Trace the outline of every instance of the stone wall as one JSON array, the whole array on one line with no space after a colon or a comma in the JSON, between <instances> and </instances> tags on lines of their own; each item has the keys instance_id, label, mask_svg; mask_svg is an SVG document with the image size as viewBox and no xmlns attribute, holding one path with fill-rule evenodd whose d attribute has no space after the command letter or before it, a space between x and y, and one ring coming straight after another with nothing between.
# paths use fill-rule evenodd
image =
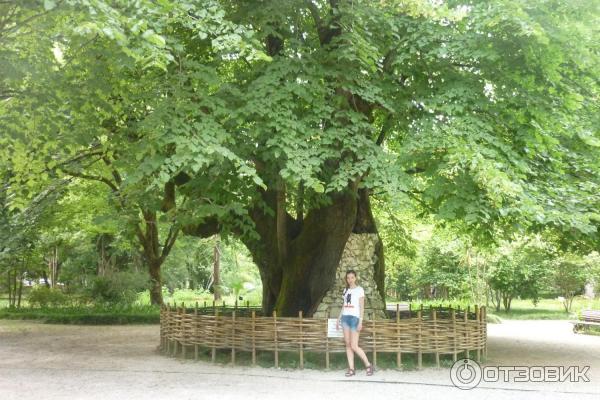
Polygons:
<instances>
[{"instance_id":1,"label":"stone wall","mask_svg":"<svg viewBox=\"0 0 600 400\"><path fill-rule=\"evenodd\" d=\"M318 318L325 318L328 310L331 318L337 318L341 310L342 302L342 294L346 285L345 280L345 275L347 270L352 269L356 271L357 275L357 285L362 286L365 292L365 305L364 318L369 320L372 316L377 319L386 318L384 311L385 307L385 303L376 287L376 283L374 279L374 265L378 259L375 253L376 246L379 240L378 235L374 233L360 234L351 233L345 247L339 264L337 268L335 282L333 286L324 297L322 302L312 316Z\"/></svg>"}]
</instances>

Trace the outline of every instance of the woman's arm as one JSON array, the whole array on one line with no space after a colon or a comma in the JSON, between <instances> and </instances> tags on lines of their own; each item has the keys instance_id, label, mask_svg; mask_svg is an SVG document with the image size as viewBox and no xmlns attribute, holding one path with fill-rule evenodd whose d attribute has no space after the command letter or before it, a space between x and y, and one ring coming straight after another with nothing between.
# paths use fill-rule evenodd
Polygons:
<instances>
[{"instance_id":1,"label":"woman's arm","mask_svg":"<svg viewBox=\"0 0 600 400\"><path fill-rule=\"evenodd\" d=\"M343 311L343 307L344 305L342 302L342 307L340 311L340 313L336 321L336 329L338 329L341 322L342 315Z\"/></svg>"}]
</instances>

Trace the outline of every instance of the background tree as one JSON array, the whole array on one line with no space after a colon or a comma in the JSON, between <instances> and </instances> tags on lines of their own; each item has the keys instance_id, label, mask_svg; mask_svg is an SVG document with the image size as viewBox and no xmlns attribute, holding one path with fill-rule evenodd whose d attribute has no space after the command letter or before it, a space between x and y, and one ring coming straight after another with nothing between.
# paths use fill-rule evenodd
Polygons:
<instances>
[{"instance_id":1,"label":"background tree","mask_svg":"<svg viewBox=\"0 0 600 400\"><path fill-rule=\"evenodd\" d=\"M498 312L502 306L507 313L510 309L512 300L517 297L532 299L535 305L546 286L547 278L550 273L549 262L554 255L551 248L540 241L538 237L528 241L517 241L505 244L496 258L491 264L487 279L491 293L491 300Z\"/></svg>"},{"instance_id":2,"label":"background tree","mask_svg":"<svg viewBox=\"0 0 600 400\"><path fill-rule=\"evenodd\" d=\"M573 300L576 295L582 293L585 285L591 277L592 273L590 265L586 265L585 261L582 257L572 254L562 254L554 260L552 264L553 268L552 283L560 295L563 299L563 305L566 312L570 312Z\"/></svg>"}]
</instances>

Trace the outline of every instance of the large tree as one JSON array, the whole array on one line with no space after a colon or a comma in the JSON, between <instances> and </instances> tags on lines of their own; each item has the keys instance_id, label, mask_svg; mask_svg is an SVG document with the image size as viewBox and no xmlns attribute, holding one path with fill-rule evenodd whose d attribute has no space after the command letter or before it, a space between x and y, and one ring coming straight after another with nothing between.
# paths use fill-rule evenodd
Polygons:
<instances>
[{"instance_id":1,"label":"large tree","mask_svg":"<svg viewBox=\"0 0 600 400\"><path fill-rule=\"evenodd\" d=\"M66 178L99 182L106 186L111 204L129 227L130 233L137 241L151 277L151 300L154 305L163 303L161 269L180 232L182 224L191 219L196 223L239 204L221 192L223 207L211 201L216 198L203 183L219 175L226 180L228 176L216 167L221 164L236 161L236 156L221 145L226 138L217 132L212 135L198 135L199 124L211 124L206 119L194 121L199 99L194 87L194 80L211 76L211 69L198 62L187 65L180 58L177 68L167 66L174 56L165 49L165 38L156 32L170 29L169 50L183 49L188 36L212 33L224 42L213 47L225 49L241 47L232 36L237 27L221 19L223 15L215 2L117 2L68 0L61 2L3 2L0 6L4 13L0 23L6 74L0 80L2 96L8 100L3 104L3 158L15 170L6 186L14 198L11 207L24 209L40 190L54 181ZM180 191L173 174L175 167L178 174L195 174L198 186L188 185ZM185 209L187 193L193 193L193 209ZM187 149L185 158L173 152L177 145ZM201 53L198 60L206 62ZM213 5L208 11L202 7Z\"/></svg>"},{"instance_id":2,"label":"large tree","mask_svg":"<svg viewBox=\"0 0 600 400\"><path fill-rule=\"evenodd\" d=\"M118 207L137 218L138 236L160 259L170 243L158 241L160 214L172 226L170 239L179 231L203 236L219 232L239 235L251 252L263 278L263 311L291 315L300 310L311 316L332 286L343 249L351 233L377 233L369 199L405 198L446 220L459 220L471 231L489 237L499 230L527 228L532 220L590 234L594 231L587 206L574 209L553 207L563 193L552 191L541 177L560 177L572 156L572 149L589 147L598 133L588 131L586 96L597 94L597 52L588 50L594 44L591 27L599 11L583 2L501 0L460 2L313 0L159 2L101 1L68 1L59 4L52 39L65 55L48 74L26 85L35 95L10 103L16 122L6 126L20 132L35 120L36 130L25 142L46 156L67 148L69 157L40 157L20 150L56 173L108 181ZM384 296L383 247L379 242L373 274L378 291ZM60 31L71 25L74 9L78 17L75 30ZM575 175L562 186L574 188L580 180ZM23 109L36 111L23 120ZM568 196L577 199L581 191L574 190ZM45 2L52 11L59 2Z\"/></svg>"},{"instance_id":3,"label":"large tree","mask_svg":"<svg viewBox=\"0 0 600 400\"><path fill-rule=\"evenodd\" d=\"M462 221L468 229L489 237L501 230L525 229L533 221L543 220L586 234L594 231L588 208L554 207L555 203L567 204L584 194L575 190L566 198L547 190L546 176L559 180L575 146L590 147L583 120L591 110L582 104L584 87L594 87L593 72L598 56L587 48L593 41L589 28L597 11L580 4L570 6L557 2L472 2L467 6L455 1L436 7L423 2L329 1L245 2L229 2L228 13L237 24L251 24L272 60L233 64L224 78L229 85L214 94L230 104L231 114L223 123L236 136L235 153L252 163L267 188L249 193L248 211L259 237L244 238L260 269L263 282L263 309L291 315L301 309L310 316L334 281L337 263L350 233L377 233L369 199L376 187L389 195L414 197L443 219ZM373 266L379 291L383 294L383 257ZM564 186L576 188L576 177ZM580 29L572 22L587 21Z\"/></svg>"}]
</instances>

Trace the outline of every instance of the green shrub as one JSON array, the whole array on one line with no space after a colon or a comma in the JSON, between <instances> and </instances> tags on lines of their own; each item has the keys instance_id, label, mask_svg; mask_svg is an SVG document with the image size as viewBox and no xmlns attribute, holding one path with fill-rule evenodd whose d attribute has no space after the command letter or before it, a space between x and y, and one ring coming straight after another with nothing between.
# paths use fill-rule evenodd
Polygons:
<instances>
[{"instance_id":1,"label":"green shrub","mask_svg":"<svg viewBox=\"0 0 600 400\"><path fill-rule=\"evenodd\" d=\"M147 274L143 273L127 272L119 272L104 276L99 276L93 278L90 286L87 291L89 298L96 303L113 304L121 303L126 304L131 304L135 302L138 292L145 289L149 286Z\"/></svg>"},{"instance_id":2,"label":"green shrub","mask_svg":"<svg viewBox=\"0 0 600 400\"><path fill-rule=\"evenodd\" d=\"M110 306L76 307L44 308L42 309L30 309L26 308L16 309L0 309L0 319L25 320L39 320L46 323L69 324L101 324L105 325L118 324L157 324L160 320L159 308L154 306L138 306L134 307L119 305L112 305Z\"/></svg>"},{"instance_id":3,"label":"green shrub","mask_svg":"<svg viewBox=\"0 0 600 400\"><path fill-rule=\"evenodd\" d=\"M52 289L45 286L38 286L32 289L28 297L28 301L31 306L45 308L49 306L55 307L59 307L64 306L69 302L69 298L59 289Z\"/></svg>"}]
</instances>

